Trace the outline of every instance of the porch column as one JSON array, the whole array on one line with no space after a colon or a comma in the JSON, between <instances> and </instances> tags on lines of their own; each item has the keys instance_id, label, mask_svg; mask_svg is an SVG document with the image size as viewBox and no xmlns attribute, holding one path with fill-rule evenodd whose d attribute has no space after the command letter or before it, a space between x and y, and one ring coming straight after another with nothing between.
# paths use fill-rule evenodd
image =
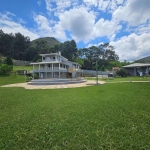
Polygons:
<instances>
[{"instance_id":1,"label":"porch column","mask_svg":"<svg viewBox=\"0 0 150 150\"><path fill-rule=\"evenodd\" d=\"M40 78L40 69L41 71L40 63L39 65L39 80Z\"/></svg>"},{"instance_id":2,"label":"porch column","mask_svg":"<svg viewBox=\"0 0 150 150\"><path fill-rule=\"evenodd\" d=\"M44 72L43 75L44 73L44 78L47 78L47 64L44 64Z\"/></svg>"},{"instance_id":3,"label":"porch column","mask_svg":"<svg viewBox=\"0 0 150 150\"><path fill-rule=\"evenodd\" d=\"M60 62L59 64L59 79L60 77Z\"/></svg>"},{"instance_id":4,"label":"porch column","mask_svg":"<svg viewBox=\"0 0 150 150\"><path fill-rule=\"evenodd\" d=\"M136 68L134 66L134 76L136 76Z\"/></svg>"},{"instance_id":5,"label":"porch column","mask_svg":"<svg viewBox=\"0 0 150 150\"><path fill-rule=\"evenodd\" d=\"M34 78L34 64L33 66L33 80Z\"/></svg>"},{"instance_id":6,"label":"porch column","mask_svg":"<svg viewBox=\"0 0 150 150\"><path fill-rule=\"evenodd\" d=\"M147 65L146 71L146 75L150 74L149 73L149 70Z\"/></svg>"},{"instance_id":7,"label":"porch column","mask_svg":"<svg viewBox=\"0 0 150 150\"><path fill-rule=\"evenodd\" d=\"M52 64L52 79L54 75L53 72L53 62Z\"/></svg>"}]
</instances>

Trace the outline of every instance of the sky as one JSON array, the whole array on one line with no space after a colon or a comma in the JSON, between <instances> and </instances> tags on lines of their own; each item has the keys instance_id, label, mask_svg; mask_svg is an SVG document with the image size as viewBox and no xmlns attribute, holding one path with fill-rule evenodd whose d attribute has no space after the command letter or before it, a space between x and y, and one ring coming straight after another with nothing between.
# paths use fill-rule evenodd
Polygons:
<instances>
[{"instance_id":1,"label":"sky","mask_svg":"<svg viewBox=\"0 0 150 150\"><path fill-rule=\"evenodd\" d=\"M103 43L109 42L115 48L115 52L119 55L119 60L122 61L126 60L129 61L134 61L143 57L150 56L150 0L1 0L0 9L0 29L5 33L17 33L19 32L25 36L29 36L31 41L32 40L42 37L54 37L61 42L74 39L76 42L78 48L87 48L91 46L97 46Z\"/></svg>"}]
</instances>

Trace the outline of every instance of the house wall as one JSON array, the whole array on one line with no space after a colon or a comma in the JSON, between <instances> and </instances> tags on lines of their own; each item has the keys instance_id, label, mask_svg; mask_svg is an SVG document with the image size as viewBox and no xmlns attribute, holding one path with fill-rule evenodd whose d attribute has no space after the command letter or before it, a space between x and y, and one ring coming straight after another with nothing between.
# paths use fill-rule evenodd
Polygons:
<instances>
[{"instance_id":1,"label":"house wall","mask_svg":"<svg viewBox=\"0 0 150 150\"><path fill-rule=\"evenodd\" d=\"M49 55L51 56L46 56L44 57L43 55L42 60L42 62L57 61L61 61L60 62L62 61L61 56L57 55Z\"/></svg>"},{"instance_id":2,"label":"house wall","mask_svg":"<svg viewBox=\"0 0 150 150\"><path fill-rule=\"evenodd\" d=\"M150 74L149 71L149 67L134 67L130 68L125 68L126 71L132 75L130 76L135 76L139 75L139 72L143 72L143 74L148 75Z\"/></svg>"},{"instance_id":3,"label":"house wall","mask_svg":"<svg viewBox=\"0 0 150 150\"><path fill-rule=\"evenodd\" d=\"M127 73L131 74L131 76L135 76L136 75L135 70L134 68L126 68L124 69L128 72Z\"/></svg>"}]
</instances>

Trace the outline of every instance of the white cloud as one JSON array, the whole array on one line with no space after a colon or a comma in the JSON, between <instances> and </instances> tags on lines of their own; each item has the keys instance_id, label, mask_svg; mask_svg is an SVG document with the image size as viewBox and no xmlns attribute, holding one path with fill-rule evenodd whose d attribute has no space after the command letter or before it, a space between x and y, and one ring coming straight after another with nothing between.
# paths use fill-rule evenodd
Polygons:
<instances>
[{"instance_id":1,"label":"white cloud","mask_svg":"<svg viewBox=\"0 0 150 150\"><path fill-rule=\"evenodd\" d=\"M41 1L40 0L36 3L40 6L41 6Z\"/></svg>"},{"instance_id":2,"label":"white cloud","mask_svg":"<svg viewBox=\"0 0 150 150\"><path fill-rule=\"evenodd\" d=\"M25 36L31 37L29 38L32 40L37 39L39 36L35 33L31 31L25 27L23 26L19 23L17 23L11 19L8 15L12 15L11 13L7 13L5 14L0 14L0 29L4 31L6 33L17 33L19 32ZM15 16L14 14L13 16Z\"/></svg>"},{"instance_id":3,"label":"white cloud","mask_svg":"<svg viewBox=\"0 0 150 150\"><path fill-rule=\"evenodd\" d=\"M81 40L85 39L89 39L90 36L91 38L91 32L93 28L95 20L95 17L93 13L92 12L88 12L83 8L79 8L81 9L73 9L69 11L64 12L64 13L59 16L60 22L60 23L64 29L65 29L71 32L72 37L76 40L78 41Z\"/></svg>"},{"instance_id":4,"label":"white cloud","mask_svg":"<svg viewBox=\"0 0 150 150\"><path fill-rule=\"evenodd\" d=\"M139 25L135 27L134 26L132 27L133 26L128 26L127 31L131 33L131 32L135 33L139 35L145 33L150 33L150 20L147 21L147 22Z\"/></svg>"},{"instance_id":5,"label":"white cloud","mask_svg":"<svg viewBox=\"0 0 150 150\"><path fill-rule=\"evenodd\" d=\"M110 42L110 45L113 45L115 48L116 53L119 55L121 61L126 60L130 61L134 61L135 60L146 56L150 56L150 34L147 34L145 33L141 35L139 35L132 33L134 34L128 35L130 36L125 36L118 40L119 41Z\"/></svg>"},{"instance_id":6,"label":"white cloud","mask_svg":"<svg viewBox=\"0 0 150 150\"><path fill-rule=\"evenodd\" d=\"M35 22L36 22L38 27L37 31L39 35L43 37L47 36L50 37L54 37L62 41L67 39L67 38L63 29L60 24L55 24L54 26L50 23L52 22L48 20L45 16L41 15L36 15L35 13L34 18Z\"/></svg>"},{"instance_id":7,"label":"white cloud","mask_svg":"<svg viewBox=\"0 0 150 150\"><path fill-rule=\"evenodd\" d=\"M47 8L48 12L52 12L57 16L58 15L61 13L63 13L67 8L71 7L71 5L75 4L71 2L73 1L71 0L60 0L62 1L58 0L45 0L46 6L46 10ZM50 14L52 13L48 13Z\"/></svg>"},{"instance_id":8,"label":"white cloud","mask_svg":"<svg viewBox=\"0 0 150 150\"><path fill-rule=\"evenodd\" d=\"M123 4L125 0L83 0L84 3L88 6L92 6L96 7L101 10L103 11L107 11L111 12L115 10L119 4L120 5Z\"/></svg>"},{"instance_id":9,"label":"white cloud","mask_svg":"<svg viewBox=\"0 0 150 150\"><path fill-rule=\"evenodd\" d=\"M21 18L18 19L20 24L26 24L26 22Z\"/></svg>"},{"instance_id":10,"label":"white cloud","mask_svg":"<svg viewBox=\"0 0 150 150\"><path fill-rule=\"evenodd\" d=\"M96 46L97 47L102 44L103 44L105 43L101 42L97 44L93 44L91 43L86 46L86 48L88 48L92 46Z\"/></svg>"},{"instance_id":11,"label":"white cloud","mask_svg":"<svg viewBox=\"0 0 150 150\"><path fill-rule=\"evenodd\" d=\"M118 23L114 21L116 20L110 20L112 21L106 20L105 21L102 17L95 25L94 28L93 32L94 30L93 35L94 33L95 37L99 37L106 36L110 37L117 32L122 28L122 26L117 24Z\"/></svg>"},{"instance_id":12,"label":"white cloud","mask_svg":"<svg viewBox=\"0 0 150 150\"><path fill-rule=\"evenodd\" d=\"M110 12L114 11L117 7L118 5L122 5L123 4L125 0L45 0L46 6L47 11L49 12L53 12L56 16L59 16L61 12L62 13L66 11L66 9L71 10L69 9L81 8L81 7L86 9L87 10L93 10L92 8L94 7L99 10ZM50 14L52 13L48 13Z\"/></svg>"},{"instance_id":13,"label":"white cloud","mask_svg":"<svg viewBox=\"0 0 150 150\"><path fill-rule=\"evenodd\" d=\"M145 22L149 19L150 19L150 0L127 0L127 3L126 1L125 5L118 7L113 13L113 17L123 21L127 21L130 25L135 26L136 26Z\"/></svg>"},{"instance_id":14,"label":"white cloud","mask_svg":"<svg viewBox=\"0 0 150 150\"><path fill-rule=\"evenodd\" d=\"M108 21L110 20L104 20L103 18L99 19L95 24L95 19L96 17L92 11L88 12L85 8L78 8L80 9L75 8L65 12L59 16L60 21L60 25L66 30L68 30L71 34L72 37L77 41L83 40L86 42L97 37L101 37L106 36L109 38L111 38L113 34L114 34L120 30L121 29L121 25L118 25L116 21L114 20Z\"/></svg>"}]
</instances>

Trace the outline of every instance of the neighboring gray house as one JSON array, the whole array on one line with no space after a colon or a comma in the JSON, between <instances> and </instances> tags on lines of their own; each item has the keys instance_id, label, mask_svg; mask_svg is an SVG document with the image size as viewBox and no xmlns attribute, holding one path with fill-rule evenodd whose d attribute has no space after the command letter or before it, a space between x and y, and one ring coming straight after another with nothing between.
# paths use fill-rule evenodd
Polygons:
<instances>
[{"instance_id":1,"label":"neighboring gray house","mask_svg":"<svg viewBox=\"0 0 150 150\"><path fill-rule=\"evenodd\" d=\"M150 64L138 63L133 63L135 64L126 65L128 66L123 66L124 69L133 76L141 75L145 74L143 75L150 75Z\"/></svg>"},{"instance_id":2,"label":"neighboring gray house","mask_svg":"<svg viewBox=\"0 0 150 150\"><path fill-rule=\"evenodd\" d=\"M69 61L65 57L61 56L61 55L60 51L59 53L41 54L39 55L42 56L42 62L29 63L32 65L33 65L33 80L35 76L35 74L38 74L39 79L59 78L72 78L81 77L82 75L81 65L77 63Z\"/></svg>"}]
</instances>

